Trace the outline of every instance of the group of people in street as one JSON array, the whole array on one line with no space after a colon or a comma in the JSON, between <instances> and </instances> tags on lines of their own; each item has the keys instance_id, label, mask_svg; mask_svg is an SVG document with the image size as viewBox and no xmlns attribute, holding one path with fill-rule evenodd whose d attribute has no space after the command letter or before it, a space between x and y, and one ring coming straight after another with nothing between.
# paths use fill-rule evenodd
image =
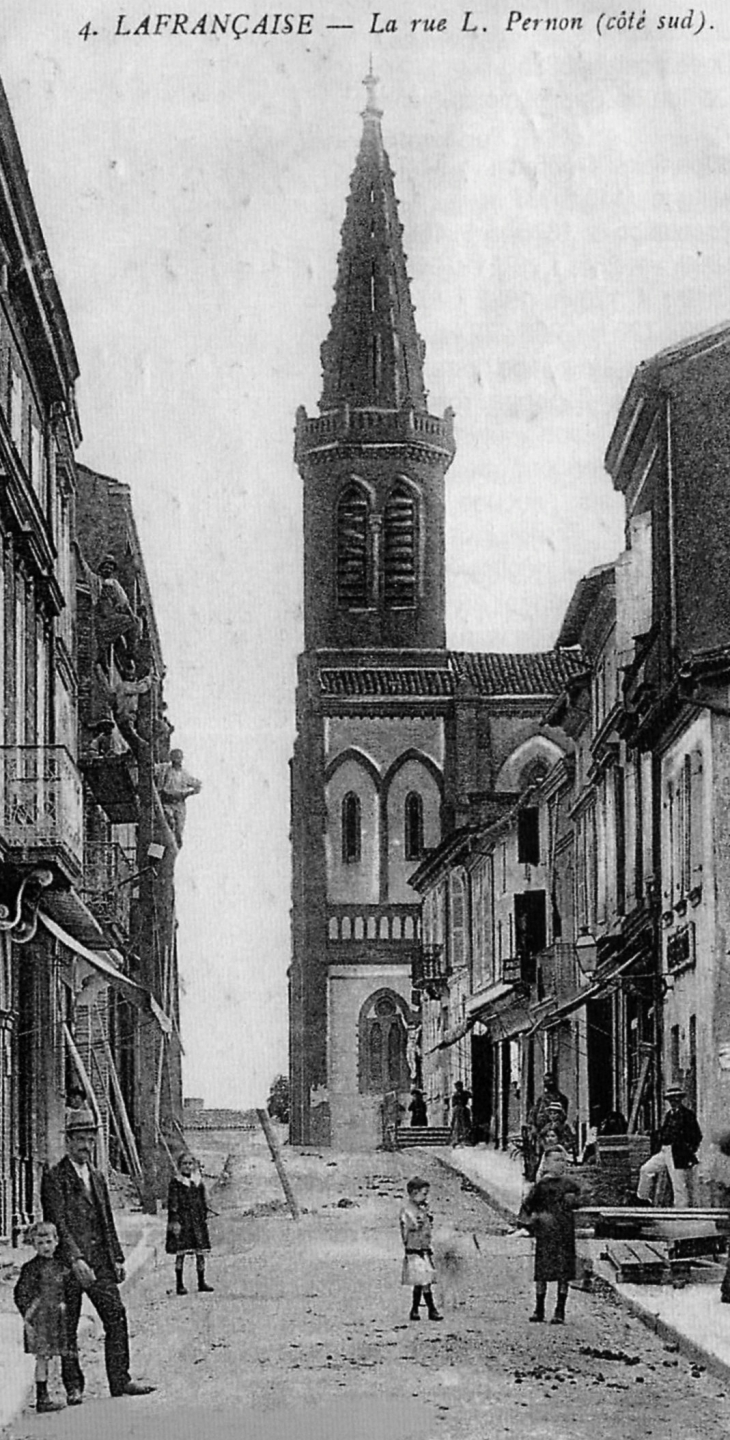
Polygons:
<instances>
[{"instance_id":1,"label":"group of people in street","mask_svg":"<svg viewBox=\"0 0 730 1440\"><path fill-rule=\"evenodd\" d=\"M84 1292L102 1321L106 1375L111 1396L130 1397L150 1394L156 1387L132 1379L127 1312L119 1289L125 1278L125 1260L114 1219L108 1187L104 1175L92 1165L98 1129L92 1112L83 1105L66 1111L66 1156L44 1173L41 1189L42 1220L31 1227L29 1239L37 1253L22 1266L13 1296L23 1319L25 1352L35 1356L36 1407L39 1414L59 1410L63 1403L52 1398L48 1391L49 1362L60 1356L62 1382L69 1407L83 1403L85 1378L79 1359L77 1335ZM187 1255L195 1256L198 1292L213 1292L204 1272L210 1245L207 1196L197 1160L187 1152L180 1156L168 1188L166 1252L174 1256L176 1295L185 1295L184 1264Z\"/></svg>"}]
</instances>

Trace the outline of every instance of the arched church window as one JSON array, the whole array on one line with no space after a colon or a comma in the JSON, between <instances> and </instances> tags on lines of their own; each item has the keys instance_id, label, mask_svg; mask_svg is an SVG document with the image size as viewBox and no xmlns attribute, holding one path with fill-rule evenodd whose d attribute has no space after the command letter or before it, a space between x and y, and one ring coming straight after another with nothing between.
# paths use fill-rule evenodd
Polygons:
<instances>
[{"instance_id":1,"label":"arched church window","mask_svg":"<svg viewBox=\"0 0 730 1440\"><path fill-rule=\"evenodd\" d=\"M359 798L354 792L350 792L343 797L342 806L341 824L342 836L342 864L350 864L359 862L361 858L361 806Z\"/></svg>"},{"instance_id":2,"label":"arched church window","mask_svg":"<svg viewBox=\"0 0 730 1440\"><path fill-rule=\"evenodd\" d=\"M366 607L368 600L368 571L369 499L361 485L351 484L340 497L337 510L337 593L338 605L343 609L361 609Z\"/></svg>"},{"instance_id":3,"label":"arched church window","mask_svg":"<svg viewBox=\"0 0 730 1440\"><path fill-rule=\"evenodd\" d=\"M410 861L416 861L422 858L424 846L423 802L421 795L416 792L410 792L407 796L405 802L405 860Z\"/></svg>"},{"instance_id":4,"label":"arched church window","mask_svg":"<svg viewBox=\"0 0 730 1440\"><path fill-rule=\"evenodd\" d=\"M361 1016L360 1037L360 1072L361 1090L379 1093L410 1088L410 1079L407 1061L407 1030L404 1016L394 996L381 991L365 1008Z\"/></svg>"},{"instance_id":5,"label":"arched church window","mask_svg":"<svg viewBox=\"0 0 730 1440\"><path fill-rule=\"evenodd\" d=\"M387 608L414 608L417 598L417 507L414 495L405 485L397 485L384 508L383 551L384 601Z\"/></svg>"}]
</instances>

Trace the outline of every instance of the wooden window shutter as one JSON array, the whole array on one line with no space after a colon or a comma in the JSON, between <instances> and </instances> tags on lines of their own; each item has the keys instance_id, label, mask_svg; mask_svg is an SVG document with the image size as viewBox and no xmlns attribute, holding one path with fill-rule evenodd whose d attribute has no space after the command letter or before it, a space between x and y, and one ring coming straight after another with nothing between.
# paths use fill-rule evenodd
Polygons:
<instances>
[{"instance_id":1,"label":"wooden window shutter","mask_svg":"<svg viewBox=\"0 0 730 1440\"><path fill-rule=\"evenodd\" d=\"M690 888L701 886L703 873L704 843L703 752L697 749L689 756L690 768Z\"/></svg>"},{"instance_id":2,"label":"wooden window shutter","mask_svg":"<svg viewBox=\"0 0 730 1440\"><path fill-rule=\"evenodd\" d=\"M671 781L667 783L666 797L664 804L666 823L665 829L666 839L666 851L667 863L663 873L662 884L663 910L671 909L673 902L674 890L675 858L674 815L674 787Z\"/></svg>"}]
</instances>

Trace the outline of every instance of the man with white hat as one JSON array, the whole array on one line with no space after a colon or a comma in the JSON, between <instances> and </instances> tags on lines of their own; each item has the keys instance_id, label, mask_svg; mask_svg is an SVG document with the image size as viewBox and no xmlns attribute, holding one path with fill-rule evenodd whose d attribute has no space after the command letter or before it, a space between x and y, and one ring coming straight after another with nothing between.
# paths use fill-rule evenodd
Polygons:
<instances>
[{"instance_id":1,"label":"man with white hat","mask_svg":"<svg viewBox=\"0 0 730 1440\"><path fill-rule=\"evenodd\" d=\"M686 1208L690 1206L688 1171L697 1164L697 1153L703 1137L694 1112L684 1104L685 1088L679 1083L672 1083L665 1092L670 1108L663 1121L660 1132L660 1150L640 1167L637 1196L642 1203L651 1204L659 1175L668 1174L672 1187L674 1208Z\"/></svg>"},{"instance_id":2,"label":"man with white hat","mask_svg":"<svg viewBox=\"0 0 730 1440\"><path fill-rule=\"evenodd\" d=\"M115 1226L107 1184L103 1176L92 1164L97 1126L90 1108L80 1107L66 1111L66 1157L43 1174L41 1197L44 1220L54 1223L59 1236L58 1257L70 1267L74 1279L69 1288L67 1316L69 1338L73 1340L73 1352L62 1358L62 1376L69 1405L80 1404L83 1398L84 1380L75 1343L83 1292L87 1293L104 1326L106 1372L112 1396L136 1396L150 1393L155 1387L134 1382L130 1377L127 1317L119 1286L125 1277L123 1253Z\"/></svg>"}]
</instances>

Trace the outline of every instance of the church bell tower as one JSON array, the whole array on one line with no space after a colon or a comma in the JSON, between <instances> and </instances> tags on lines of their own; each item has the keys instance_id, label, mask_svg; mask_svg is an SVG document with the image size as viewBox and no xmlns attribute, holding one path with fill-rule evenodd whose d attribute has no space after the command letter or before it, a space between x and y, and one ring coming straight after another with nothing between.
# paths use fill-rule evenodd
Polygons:
<instances>
[{"instance_id":1,"label":"church bell tower","mask_svg":"<svg viewBox=\"0 0 730 1440\"><path fill-rule=\"evenodd\" d=\"M391 167L382 141L381 111L375 102L375 77L370 73L365 81L368 95L361 142L347 202L329 336L321 347L323 382L318 417L309 418L302 407L297 414L295 458L304 483L304 605L306 650L359 647L432 648L445 646L444 551L444 475L454 455L452 411L439 418L429 416L423 372L425 346L416 329Z\"/></svg>"},{"instance_id":2,"label":"church bell tower","mask_svg":"<svg viewBox=\"0 0 730 1440\"><path fill-rule=\"evenodd\" d=\"M407 1096L411 1084L412 972L420 937L420 901L408 880L425 852L441 840L450 677L445 635L444 479L454 454L452 413L429 415L423 373L424 345L417 333L393 181L370 72L362 136L347 203L329 333L322 347L322 388L318 415L310 418L302 407L296 418L295 460L303 481L305 649L299 660L296 738L292 763L292 961L289 974L291 1141L373 1149L381 1142L384 1095Z\"/></svg>"}]
</instances>

